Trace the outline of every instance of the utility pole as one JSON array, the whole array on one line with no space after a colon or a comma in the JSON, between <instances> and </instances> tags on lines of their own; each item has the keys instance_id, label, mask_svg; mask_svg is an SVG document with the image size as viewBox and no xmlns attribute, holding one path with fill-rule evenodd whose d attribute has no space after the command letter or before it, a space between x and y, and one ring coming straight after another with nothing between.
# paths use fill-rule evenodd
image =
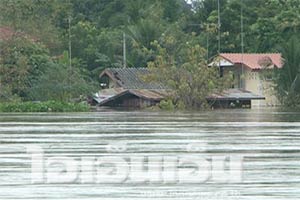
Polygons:
<instances>
[{"instance_id":1,"label":"utility pole","mask_svg":"<svg viewBox=\"0 0 300 200\"><path fill-rule=\"evenodd\" d=\"M220 0L218 0L218 54L222 53L220 52L221 40L221 36L220 31L221 27L220 12Z\"/></svg>"},{"instance_id":2,"label":"utility pole","mask_svg":"<svg viewBox=\"0 0 300 200\"><path fill-rule=\"evenodd\" d=\"M207 58L207 62L209 62L209 34L207 31L206 36L206 44L207 56L206 54Z\"/></svg>"},{"instance_id":3,"label":"utility pole","mask_svg":"<svg viewBox=\"0 0 300 200\"><path fill-rule=\"evenodd\" d=\"M70 11L69 9L68 16L68 48L69 62L68 79L69 88L71 89L72 81L72 51L71 34L71 7L69 7ZM71 91L68 91L67 93L69 97L69 101L71 98ZM71 6L71 4L70 0L68 2L69 6Z\"/></svg>"},{"instance_id":4,"label":"utility pole","mask_svg":"<svg viewBox=\"0 0 300 200\"><path fill-rule=\"evenodd\" d=\"M71 71L72 65L72 60L71 62L72 58L72 54L71 51L72 51L71 36L71 16L69 16L68 19L68 27L69 25L68 29L69 39L69 45L68 43L69 49L69 67Z\"/></svg>"},{"instance_id":5,"label":"utility pole","mask_svg":"<svg viewBox=\"0 0 300 200\"><path fill-rule=\"evenodd\" d=\"M123 34L123 68L126 68L126 35L124 31Z\"/></svg>"},{"instance_id":6,"label":"utility pole","mask_svg":"<svg viewBox=\"0 0 300 200\"><path fill-rule=\"evenodd\" d=\"M244 56L244 32L243 28L244 30L243 17L243 9L242 0L240 1L241 5L241 51L242 55L241 55L242 71L241 86L239 86L243 89L245 89L244 80L245 76L244 78L244 66L243 62L244 58L243 60Z\"/></svg>"},{"instance_id":7,"label":"utility pole","mask_svg":"<svg viewBox=\"0 0 300 200\"><path fill-rule=\"evenodd\" d=\"M221 50L221 35L220 31L221 27L220 10L220 0L218 0L218 56L220 56ZM223 70L222 70L220 58L218 59L219 61L219 74L221 78L223 75Z\"/></svg>"}]
</instances>

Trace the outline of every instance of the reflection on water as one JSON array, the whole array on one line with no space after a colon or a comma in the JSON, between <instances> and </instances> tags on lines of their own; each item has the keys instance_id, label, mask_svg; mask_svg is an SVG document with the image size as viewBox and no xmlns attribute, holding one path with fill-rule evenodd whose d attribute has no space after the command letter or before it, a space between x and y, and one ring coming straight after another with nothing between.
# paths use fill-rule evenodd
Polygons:
<instances>
[{"instance_id":1,"label":"reflection on water","mask_svg":"<svg viewBox=\"0 0 300 200\"><path fill-rule=\"evenodd\" d=\"M121 199L252 199L300 199L300 113L286 112L281 112L273 110L228 110L198 113L117 112L85 113L55 114L0 114L0 199ZM156 183L90 184L75 182L71 184L31 184L31 161L29 156L26 152L26 145L37 144L44 148L46 156L70 156L75 158L86 157L96 157L108 155L131 156L173 156L200 155L212 156L225 155L244 155L243 168L243 178L241 183L222 183L206 182L199 184ZM108 150L106 145L117 142L126 144L126 148L117 152ZM190 144L205 144L204 148L200 148L198 152L186 151Z\"/></svg>"}]
</instances>

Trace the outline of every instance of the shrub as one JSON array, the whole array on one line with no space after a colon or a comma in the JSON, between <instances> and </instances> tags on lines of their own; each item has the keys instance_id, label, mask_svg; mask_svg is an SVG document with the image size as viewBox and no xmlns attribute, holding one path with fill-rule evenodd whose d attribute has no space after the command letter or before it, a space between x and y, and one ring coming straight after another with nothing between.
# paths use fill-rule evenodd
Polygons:
<instances>
[{"instance_id":1,"label":"shrub","mask_svg":"<svg viewBox=\"0 0 300 200\"><path fill-rule=\"evenodd\" d=\"M286 96L282 98L282 102L284 106L284 108L288 109L299 110L300 110L300 95L298 94L291 93Z\"/></svg>"},{"instance_id":2,"label":"shrub","mask_svg":"<svg viewBox=\"0 0 300 200\"><path fill-rule=\"evenodd\" d=\"M170 100L162 100L159 105L159 107L163 110L174 110L175 109L175 105L173 104L172 100L168 99Z\"/></svg>"},{"instance_id":3,"label":"shrub","mask_svg":"<svg viewBox=\"0 0 300 200\"><path fill-rule=\"evenodd\" d=\"M0 112L85 112L90 110L90 106L84 103L71 103L67 102L51 101L47 101L45 102L16 102L4 103L0 103Z\"/></svg>"},{"instance_id":4,"label":"shrub","mask_svg":"<svg viewBox=\"0 0 300 200\"><path fill-rule=\"evenodd\" d=\"M46 71L46 72L41 75L36 82L33 83L29 91L29 95L31 98L31 100L38 101L45 101L49 100L62 101L69 101L70 99L77 98L82 95L84 96L89 94L93 91L95 91L94 83L87 81L85 76L81 73L79 69L72 67L72 72L67 65L56 63L52 63Z\"/></svg>"}]
</instances>

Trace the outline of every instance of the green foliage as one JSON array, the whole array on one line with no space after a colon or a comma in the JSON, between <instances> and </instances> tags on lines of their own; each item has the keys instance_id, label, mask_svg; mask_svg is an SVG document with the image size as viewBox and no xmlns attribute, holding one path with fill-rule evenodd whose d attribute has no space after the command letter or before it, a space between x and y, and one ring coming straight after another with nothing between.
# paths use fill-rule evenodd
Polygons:
<instances>
[{"instance_id":1,"label":"green foliage","mask_svg":"<svg viewBox=\"0 0 300 200\"><path fill-rule=\"evenodd\" d=\"M0 112L86 112L90 110L90 108L87 104L81 103L59 102L61 101L48 101L44 102L16 102L4 103L0 103Z\"/></svg>"},{"instance_id":2,"label":"green foliage","mask_svg":"<svg viewBox=\"0 0 300 200\"><path fill-rule=\"evenodd\" d=\"M126 33L127 67L146 67L148 62L165 67L164 74L172 75L167 82L170 87L175 88L181 95L177 94L178 100L188 94L193 94L191 100L175 101L178 107L197 101L204 101L193 97L205 95L197 93L205 88L209 92L213 89L219 88L220 81L215 81L215 68L204 70L205 61L218 53L218 24L217 0L210 0L192 1L191 5L184 0L111 0L107 1L93 0L1 0L0 26L8 26L25 37L1 41L0 78L1 89L0 94L0 101L16 101L38 99L55 99L66 100L78 97L94 90L90 79L97 80L100 72L107 67L120 67L123 63L123 33ZM241 52L241 7L243 11L245 52L253 53L258 52L275 52L278 44L284 47L291 37L299 37L300 25L300 7L299 0L220 0L221 29L221 52ZM280 49L288 63L274 74L278 96L284 97L292 91L298 91L298 70L295 63L299 62L295 48L291 47L290 52L286 53L284 49ZM69 42L71 42L72 70L68 70L69 56L65 54L69 49ZM196 53L202 54L198 57L190 58ZM54 61L61 57L65 60ZM193 83L189 81L192 77Z\"/></svg>"},{"instance_id":3,"label":"green foliage","mask_svg":"<svg viewBox=\"0 0 300 200\"><path fill-rule=\"evenodd\" d=\"M160 109L165 110L171 111L175 109L175 106L172 100L170 99L166 100L162 100L159 104L159 107Z\"/></svg>"},{"instance_id":4,"label":"green foliage","mask_svg":"<svg viewBox=\"0 0 300 200\"><path fill-rule=\"evenodd\" d=\"M122 65L122 31L115 29L97 29L92 23L80 21L72 27L72 45L75 47L72 52L72 56L78 58L84 62L86 67L86 70L90 71L95 79L99 77L99 72L108 67L118 67ZM65 40L67 41L68 36L67 35Z\"/></svg>"},{"instance_id":5,"label":"green foliage","mask_svg":"<svg viewBox=\"0 0 300 200\"><path fill-rule=\"evenodd\" d=\"M298 110L300 110L300 94L290 94L286 95L283 99L282 97L282 104L283 104L285 109L292 109L293 111Z\"/></svg>"},{"instance_id":6,"label":"green foliage","mask_svg":"<svg viewBox=\"0 0 300 200\"><path fill-rule=\"evenodd\" d=\"M71 24L72 43L74 47L72 51L74 57L81 60L85 63L84 67L91 71L97 72L106 67L114 66L122 64L122 32L128 32L128 66L145 67L150 58L142 53L144 47L151 48L151 43L155 40L159 41L162 34L175 24L181 24L181 30L188 34L194 32L201 37L200 45L208 48L209 58L217 53L217 31L206 28L207 24L216 28L218 19L217 6L217 0L192 1L191 6L184 0L112 0L108 1L90 0L51 0L28 0L24 1L16 0L1 0L0 5L1 9L0 18L0 24L12 27L19 31L23 31L46 44L52 54L59 55L68 48L68 20L71 16ZM240 52L241 47L240 40L241 36L240 23L241 7L243 10L245 50L249 52L262 52L273 51L278 43L285 41L300 30L300 5L298 0L246 0L221 0L220 4L221 18L221 52Z\"/></svg>"},{"instance_id":7,"label":"green foliage","mask_svg":"<svg viewBox=\"0 0 300 200\"><path fill-rule=\"evenodd\" d=\"M69 66L61 64L53 63L49 65L45 73L40 76L37 81L33 83L31 88L30 88L29 92L31 99L36 100L42 101L49 100L70 101L72 99L79 98L83 98L88 95L95 91L94 83L91 81L87 81L85 77L82 75L78 69L74 67L70 68Z\"/></svg>"},{"instance_id":8,"label":"green foliage","mask_svg":"<svg viewBox=\"0 0 300 200\"><path fill-rule=\"evenodd\" d=\"M244 35L245 51L250 53L261 52L275 52L277 44L284 42L294 35L299 33L299 29L300 5L298 0L287 0L283 1L279 0L220 0L220 6L221 26L220 30L221 34L221 52L229 52L236 53L241 52L241 7L243 12ZM202 35L203 39L201 42L202 46L208 46L209 52L209 57L216 55L218 47L218 37L216 32L211 32L206 29L205 24L215 24L216 27L218 22L217 0L204 0L202 1L193 1L193 7L194 13L188 15L187 20L187 30L196 32L201 35ZM199 26L189 26L188 24L199 24Z\"/></svg>"},{"instance_id":9,"label":"green foliage","mask_svg":"<svg viewBox=\"0 0 300 200\"><path fill-rule=\"evenodd\" d=\"M0 96L9 100L12 96L16 95L24 99L28 98L27 93L28 88L30 88L32 82L36 80L38 76L42 74L48 66L50 62L52 62L48 54L48 50L42 45L34 42L23 37L16 37L9 40L0 41L1 50L0 69L0 86L6 89L0 91Z\"/></svg>"},{"instance_id":10,"label":"green foliage","mask_svg":"<svg viewBox=\"0 0 300 200\"><path fill-rule=\"evenodd\" d=\"M183 45L180 42L178 47L177 38L173 36L166 36L164 41L161 45L156 42L152 44L156 46L157 52L156 58L153 62L149 62L148 66L152 72L150 76L145 78L151 81L158 81L164 84L171 89L170 98L176 107L192 109L194 108L199 109L204 109L209 107L206 99L211 93L222 90L229 87L231 84L231 77L220 77L218 67L208 67L204 56L206 52L201 46L197 44L197 38L190 36L190 40ZM168 108L169 102L162 102L162 105Z\"/></svg>"},{"instance_id":11,"label":"green foliage","mask_svg":"<svg viewBox=\"0 0 300 200\"><path fill-rule=\"evenodd\" d=\"M277 92L277 95L280 101L285 105L289 107L294 105L295 106L300 104L299 98L300 92L300 42L299 37L294 36L288 41L284 44L279 47L279 49L283 56L284 60L284 68L274 71L273 78L275 84L275 88Z\"/></svg>"},{"instance_id":12,"label":"green foliage","mask_svg":"<svg viewBox=\"0 0 300 200\"><path fill-rule=\"evenodd\" d=\"M151 19L141 19L135 25L129 26L128 30L129 34L135 43L136 43L143 47L150 48L151 46L151 42L152 42L160 36L161 32L161 28L159 24Z\"/></svg>"},{"instance_id":13,"label":"green foliage","mask_svg":"<svg viewBox=\"0 0 300 200\"><path fill-rule=\"evenodd\" d=\"M66 52L57 63L52 60L49 55L49 51L42 45L24 37L17 37L9 40L1 41L1 46L0 75L0 83L1 87L0 94L0 100L3 101L30 100L54 100L67 101L73 98L79 98L81 95L84 96L94 91L94 83L90 81L88 83L88 79L84 74L84 70L79 68L80 62L75 59L72 62L73 66L71 71L67 66L69 62L68 55Z\"/></svg>"},{"instance_id":14,"label":"green foliage","mask_svg":"<svg viewBox=\"0 0 300 200\"><path fill-rule=\"evenodd\" d=\"M278 90L283 92L287 92L292 89L292 85L300 71L300 42L298 37L292 37L286 44L280 45L279 49L282 53L284 60L284 67L280 70L277 71L277 77L276 81L278 81Z\"/></svg>"},{"instance_id":15,"label":"green foliage","mask_svg":"<svg viewBox=\"0 0 300 200\"><path fill-rule=\"evenodd\" d=\"M66 6L67 2L66 0L54 0L50 1L46 0L1 0L0 3L1 12L0 15L0 25L5 26L12 27L14 30L23 32L31 36L30 37L42 42L47 45L50 50L55 51L60 48L60 37L59 28L55 26L57 20L62 12L68 11Z\"/></svg>"},{"instance_id":16,"label":"green foliage","mask_svg":"<svg viewBox=\"0 0 300 200\"><path fill-rule=\"evenodd\" d=\"M276 46L279 42L282 42L280 36L279 32L273 30L276 30L276 23L274 19L270 18L259 18L256 23L253 24L250 28L252 32L253 38L254 36L257 42L254 44L257 45L252 48L256 50L255 51L261 52L274 51L274 50Z\"/></svg>"}]
</instances>

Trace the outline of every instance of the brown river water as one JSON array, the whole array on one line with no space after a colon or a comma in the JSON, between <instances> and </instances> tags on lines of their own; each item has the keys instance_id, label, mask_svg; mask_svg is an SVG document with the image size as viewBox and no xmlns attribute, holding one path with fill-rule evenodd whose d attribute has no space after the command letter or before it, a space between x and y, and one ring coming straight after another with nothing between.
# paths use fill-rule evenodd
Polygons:
<instances>
[{"instance_id":1,"label":"brown river water","mask_svg":"<svg viewBox=\"0 0 300 200\"><path fill-rule=\"evenodd\" d=\"M86 200L107 199L191 199L196 200L205 199L253 199L257 200L300 199L300 113L294 112L284 112L273 109L264 109L260 110L251 109L247 110L218 110L207 112L180 113L164 112L121 111L80 113L22 114L6 113L0 114L0 199L8 199L15 200L20 199L71 200L82 199ZM212 172L201 172L203 176L207 175L208 179L200 181L196 176L193 183L191 176L184 181L180 180L168 181L155 179L157 168L146 167L152 158L154 163L167 158L173 159L190 158L201 158L204 163L211 163L211 160L221 156L233 158L243 158L240 162L240 181L220 181L212 180L206 173ZM104 170L114 166L102 166L86 161L112 157L117 158L121 171L127 171L126 179L107 182L95 175L100 168ZM62 167L61 163L50 165L50 158L56 158L63 162L69 159L79 162L71 164L76 177L56 182L55 175L47 174L51 169L58 170ZM143 181L129 181L128 174L127 167L134 168L131 165L136 158L141 158L145 165L144 170L151 171L148 179L139 174ZM28 147L38 147L43 150L43 160L33 161L32 154L28 151ZM35 163L44 163L42 170L42 181L35 178L39 175L32 167ZM172 174L175 169L163 168L165 174ZM114 179L112 174L117 171L110 170L110 180ZM90 174L91 178L87 177L83 178L83 172ZM229 160L223 164L228 166ZM172 163L169 159L166 163Z\"/></svg>"}]
</instances>

